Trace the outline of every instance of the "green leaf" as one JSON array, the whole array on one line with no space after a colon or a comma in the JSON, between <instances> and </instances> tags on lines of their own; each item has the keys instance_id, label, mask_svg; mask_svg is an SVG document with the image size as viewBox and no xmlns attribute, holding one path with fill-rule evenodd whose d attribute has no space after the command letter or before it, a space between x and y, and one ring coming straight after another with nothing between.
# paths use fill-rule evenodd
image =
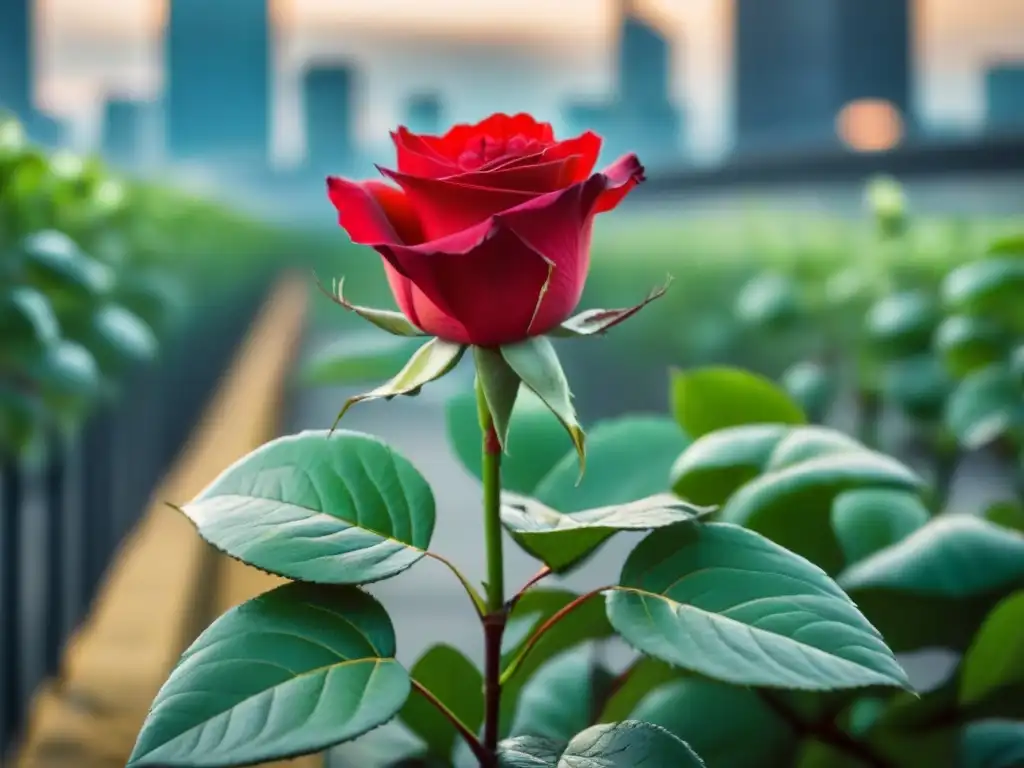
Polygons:
<instances>
[{"instance_id":1,"label":"green leaf","mask_svg":"<svg viewBox=\"0 0 1024 768\"><path fill-rule=\"evenodd\" d=\"M569 434L579 459L581 479L584 472L586 463L585 440L584 432L577 419L568 382L553 346L546 337L534 337L523 342L501 348L501 353L512 370L520 377L521 381L543 401Z\"/></svg>"},{"instance_id":2,"label":"green leaf","mask_svg":"<svg viewBox=\"0 0 1024 768\"><path fill-rule=\"evenodd\" d=\"M1024 255L1024 233L1017 233L1000 237L991 242L987 250L987 255L998 256L1019 256Z\"/></svg>"},{"instance_id":3,"label":"green leaf","mask_svg":"<svg viewBox=\"0 0 1024 768\"><path fill-rule=\"evenodd\" d=\"M77 409L86 404L99 395L102 382L99 369L94 358L87 349L74 341L63 340L49 349L32 372L50 406L58 410L69 408Z\"/></svg>"},{"instance_id":4,"label":"green leaf","mask_svg":"<svg viewBox=\"0 0 1024 768\"><path fill-rule=\"evenodd\" d=\"M1024 305L1019 301L1024 289L1024 261L1011 257L984 259L967 263L948 273L942 285L942 295L944 304L951 309L968 314L983 316L1007 325L1016 330L1024 329Z\"/></svg>"},{"instance_id":5,"label":"green leaf","mask_svg":"<svg viewBox=\"0 0 1024 768\"><path fill-rule=\"evenodd\" d=\"M507 442L510 448L502 458L502 483L504 489L530 496L540 481L559 460L570 453L564 444L562 427L539 398L526 388L521 386L512 414ZM470 391L458 394L448 400L446 407L446 423L449 439L457 456L469 472L479 480L481 476L482 433L480 429L476 394Z\"/></svg>"},{"instance_id":6,"label":"green leaf","mask_svg":"<svg viewBox=\"0 0 1024 768\"><path fill-rule=\"evenodd\" d=\"M84 345L93 355L104 373L118 373L128 366L149 361L155 358L158 350L157 341L151 329L138 317L125 308L115 304L108 304L99 308L85 322L67 324L65 330L70 338Z\"/></svg>"},{"instance_id":7,"label":"green leaf","mask_svg":"<svg viewBox=\"0 0 1024 768\"><path fill-rule=\"evenodd\" d=\"M524 685L546 661L584 642L610 637L614 633L605 614L604 606L597 600L588 600L564 616L545 633L521 663L516 672L502 688L501 733L507 734L511 725L518 698ZM562 589L532 588L515 605L508 622L502 648L502 663L505 668L521 651L529 636L546 621L578 597L576 593Z\"/></svg>"},{"instance_id":8,"label":"green leaf","mask_svg":"<svg viewBox=\"0 0 1024 768\"><path fill-rule=\"evenodd\" d=\"M481 389L500 444L504 450L507 446L508 433L515 404L520 388L520 380L518 376L506 362L499 351L475 346L473 350L477 374L477 381Z\"/></svg>"},{"instance_id":9,"label":"green leaf","mask_svg":"<svg viewBox=\"0 0 1024 768\"><path fill-rule=\"evenodd\" d=\"M1020 386L1009 369L1000 363L973 372L960 382L951 395L946 405L945 424L950 431L965 448L972 449L980 448L1007 434L1020 429L1024 424L1024 400Z\"/></svg>"},{"instance_id":10,"label":"green leaf","mask_svg":"<svg viewBox=\"0 0 1024 768\"><path fill-rule=\"evenodd\" d=\"M781 377L780 383L789 396L815 421L821 421L831 404L835 393L835 382L829 371L820 364L809 361L803 361L795 364L786 370Z\"/></svg>"},{"instance_id":11,"label":"green leaf","mask_svg":"<svg viewBox=\"0 0 1024 768\"><path fill-rule=\"evenodd\" d=\"M741 486L761 473L776 446L789 431L789 427L782 425L745 425L725 428L701 436L683 451L670 470L670 481L673 490L677 495L703 505L721 504Z\"/></svg>"},{"instance_id":12,"label":"green leaf","mask_svg":"<svg viewBox=\"0 0 1024 768\"><path fill-rule=\"evenodd\" d=\"M919 496L905 491L880 488L865 488L846 492L836 497L832 507L832 525L847 563L854 563L902 540L927 523L931 515Z\"/></svg>"},{"instance_id":13,"label":"green leaf","mask_svg":"<svg viewBox=\"0 0 1024 768\"><path fill-rule=\"evenodd\" d=\"M661 416L632 415L598 422L588 436L588 461L590 470L579 484L576 457L570 452L544 476L531 494L520 494L536 497L536 514L558 526L551 514L583 512L605 515L609 508L631 503L666 491L672 460L687 445L687 439L672 419ZM555 533L516 539L533 555L544 559L550 555L558 561L558 570L566 570L579 564L618 528L620 523L591 527L594 514L589 514L578 520L569 519L564 522L575 530L570 534ZM519 514L509 518L517 526L524 521ZM535 522L538 516L528 516Z\"/></svg>"},{"instance_id":14,"label":"green leaf","mask_svg":"<svg viewBox=\"0 0 1024 768\"><path fill-rule=\"evenodd\" d=\"M705 764L685 743L658 726L637 721L625 721L620 723L596 725L578 734L565 746L557 740L531 737L521 737L501 742L498 748L499 768L643 768L649 767L682 768L704 768Z\"/></svg>"},{"instance_id":15,"label":"green leaf","mask_svg":"<svg viewBox=\"0 0 1024 768\"><path fill-rule=\"evenodd\" d=\"M642 700L630 716L634 719L659 725L686 742L713 768L763 768L767 766L792 765L799 739L789 725L758 697L756 691L698 678L678 680L655 690Z\"/></svg>"},{"instance_id":16,"label":"green leaf","mask_svg":"<svg viewBox=\"0 0 1024 768\"><path fill-rule=\"evenodd\" d=\"M501 522L523 548L557 573L564 572L590 554L604 541L619 530L648 530L665 527L695 518L712 511L708 508L697 507L679 499L671 494L665 493L630 502L563 514L533 499L513 494L502 494Z\"/></svg>"},{"instance_id":17,"label":"green leaf","mask_svg":"<svg viewBox=\"0 0 1024 768\"><path fill-rule=\"evenodd\" d=\"M591 427L587 440L589 471L578 484L575 463L571 454L565 455L538 483L530 495L548 506L563 512L573 512L604 506L630 502L668 490L670 469L676 456L685 449L689 441L674 421L666 416L635 414L601 421Z\"/></svg>"},{"instance_id":18,"label":"green leaf","mask_svg":"<svg viewBox=\"0 0 1024 768\"><path fill-rule=\"evenodd\" d=\"M744 285L737 298L735 306L736 316L746 325L767 330L779 330L791 327L805 315L799 288L793 280L785 275L777 273L765 273L754 278Z\"/></svg>"},{"instance_id":19,"label":"green leaf","mask_svg":"<svg viewBox=\"0 0 1024 768\"><path fill-rule=\"evenodd\" d=\"M901 541L850 567L837 580L898 653L934 647L964 650L971 641L974 630L1002 597L1024 586L1024 536L968 515L952 514L937 517Z\"/></svg>"},{"instance_id":20,"label":"green leaf","mask_svg":"<svg viewBox=\"0 0 1024 768\"><path fill-rule=\"evenodd\" d=\"M806 422L805 415L786 393L769 380L756 374L733 368L709 367L686 372L677 369L672 371L670 388L673 414L686 433L695 439L721 428L752 424L802 424Z\"/></svg>"},{"instance_id":21,"label":"green leaf","mask_svg":"<svg viewBox=\"0 0 1024 768\"><path fill-rule=\"evenodd\" d=\"M602 334L636 314L650 303L664 295L671 283L671 278L664 286L652 290L644 300L638 304L631 307L616 309L593 309L582 312L566 321L548 334L555 337L583 337Z\"/></svg>"},{"instance_id":22,"label":"green leaf","mask_svg":"<svg viewBox=\"0 0 1024 768\"><path fill-rule=\"evenodd\" d=\"M779 471L809 460L837 454L844 454L854 451L866 451L865 447L855 439L844 433L834 429L818 426L798 426L790 429L774 448L764 467L765 472Z\"/></svg>"},{"instance_id":23,"label":"green leaf","mask_svg":"<svg viewBox=\"0 0 1024 768\"><path fill-rule=\"evenodd\" d=\"M987 720L969 724L964 729L961 739L957 768L1019 768L1024 762L1024 722L1008 720Z\"/></svg>"},{"instance_id":24,"label":"green leaf","mask_svg":"<svg viewBox=\"0 0 1024 768\"><path fill-rule=\"evenodd\" d=\"M762 475L749 482L731 496L719 513L719 520L747 527L764 535L786 548L812 561L829 573L836 573L843 565L845 559L831 527L831 508L837 495L850 490L875 487L904 490L910 492L920 491L925 485L913 472L894 459L868 450L852 450L810 459Z\"/></svg>"},{"instance_id":25,"label":"green leaf","mask_svg":"<svg viewBox=\"0 0 1024 768\"><path fill-rule=\"evenodd\" d=\"M1000 501L994 503L987 508L983 514L984 519L997 525L1024 533L1024 505L1015 501Z\"/></svg>"},{"instance_id":26,"label":"green leaf","mask_svg":"<svg viewBox=\"0 0 1024 768\"><path fill-rule=\"evenodd\" d=\"M384 609L373 598L357 589L290 583L275 589L226 612L188 648L155 699L129 761L129 766L236 766L315 753L358 736L392 719L411 691L408 674L394 658L395 640L392 625Z\"/></svg>"},{"instance_id":27,"label":"green leaf","mask_svg":"<svg viewBox=\"0 0 1024 768\"><path fill-rule=\"evenodd\" d=\"M884 297L871 307L866 317L866 332L874 349L884 358L901 358L927 351L931 344L932 335L940 319L939 310L929 293L919 290L911 290Z\"/></svg>"},{"instance_id":28,"label":"green leaf","mask_svg":"<svg viewBox=\"0 0 1024 768\"><path fill-rule=\"evenodd\" d=\"M975 705L1007 689L1013 689L1015 698L1019 700L1024 693L1024 591L1018 591L1003 600L989 613L964 657L960 675L960 700L967 705Z\"/></svg>"},{"instance_id":29,"label":"green leaf","mask_svg":"<svg viewBox=\"0 0 1024 768\"><path fill-rule=\"evenodd\" d=\"M381 329L393 335L411 337L420 337L428 335L416 326L400 312L389 310L383 310L365 307L350 303L344 296L343 289L344 278L336 281L332 286L332 290L328 290L317 280L320 290L334 302L345 309L354 313Z\"/></svg>"},{"instance_id":30,"label":"green leaf","mask_svg":"<svg viewBox=\"0 0 1024 768\"><path fill-rule=\"evenodd\" d=\"M483 680L481 673L460 651L446 644L437 644L428 649L412 668L411 677L432 693L472 732L476 733L482 726L484 717ZM450 761L459 734L451 722L433 705L421 696L410 696L399 715L403 723L425 743L430 756Z\"/></svg>"},{"instance_id":31,"label":"green leaf","mask_svg":"<svg viewBox=\"0 0 1024 768\"><path fill-rule=\"evenodd\" d=\"M370 381L392 377L401 369L410 356L417 348L417 341L410 339L391 336L382 336L376 331L347 335L316 350L300 372L300 379L303 384L312 386L337 385Z\"/></svg>"},{"instance_id":32,"label":"green leaf","mask_svg":"<svg viewBox=\"0 0 1024 768\"><path fill-rule=\"evenodd\" d=\"M620 679L613 693L609 697L597 722L615 722L627 719L634 713L637 707L649 694L670 684L689 673L660 660L649 656L639 656Z\"/></svg>"},{"instance_id":33,"label":"green leaf","mask_svg":"<svg viewBox=\"0 0 1024 768\"><path fill-rule=\"evenodd\" d=\"M86 255L68 235L55 229L33 233L22 242L21 250L25 265L25 276L29 283L55 299L72 301L93 299L110 291L114 283L114 275L108 266Z\"/></svg>"},{"instance_id":34,"label":"green leaf","mask_svg":"<svg viewBox=\"0 0 1024 768\"><path fill-rule=\"evenodd\" d=\"M435 505L430 486L409 461L381 441L365 434L341 430L333 432L309 431L271 441L233 464L199 495L182 509L207 541L233 557L268 572L303 581L339 584L368 583L394 576L419 561L428 547L435 523Z\"/></svg>"},{"instance_id":35,"label":"green leaf","mask_svg":"<svg viewBox=\"0 0 1024 768\"><path fill-rule=\"evenodd\" d=\"M932 422L940 419L947 398L953 387L953 382L944 364L934 354L926 353L920 355L889 362L882 368L881 379L881 390L883 397L896 405L912 418Z\"/></svg>"},{"instance_id":36,"label":"green leaf","mask_svg":"<svg viewBox=\"0 0 1024 768\"><path fill-rule=\"evenodd\" d=\"M34 289L26 287L17 287L0 294L0 336L4 341L4 346L0 353L0 360L4 359L30 357L44 353L48 348L57 342L60 336L60 329L57 319L49 302L45 296Z\"/></svg>"},{"instance_id":37,"label":"green leaf","mask_svg":"<svg viewBox=\"0 0 1024 768\"><path fill-rule=\"evenodd\" d=\"M23 455L37 445L42 435L42 430L47 414L40 399L0 382L0 455L12 454Z\"/></svg>"},{"instance_id":38,"label":"green leaf","mask_svg":"<svg viewBox=\"0 0 1024 768\"><path fill-rule=\"evenodd\" d=\"M498 768L559 768L559 759L567 744L566 742L538 737L522 736L502 741L498 746Z\"/></svg>"},{"instance_id":39,"label":"green leaf","mask_svg":"<svg viewBox=\"0 0 1024 768\"><path fill-rule=\"evenodd\" d=\"M985 318L962 315L953 315L946 318L936 331L934 345L949 371L957 378L961 378L974 371L1000 361L1005 357L1011 340L1005 330L998 324Z\"/></svg>"},{"instance_id":40,"label":"green leaf","mask_svg":"<svg viewBox=\"0 0 1024 768\"><path fill-rule=\"evenodd\" d=\"M523 687L518 701L511 731L512 736L526 735L566 741L595 721L611 688L615 676L596 659L592 647L573 649L549 661L536 672Z\"/></svg>"},{"instance_id":41,"label":"green leaf","mask_svg":"<svg viewBox=\"0 0 1024 768\"><path fill-rule=\"evenodd\" d=\"M838 586L813 564L751 531L728 524L684 524L652 533L633 550L623 568L619 586L606 594L607 615L615 630L642 652L713 679L734 684L813 690L833 690L877 685L909 688L907 677L880 636Z\"/></svg>"},{"instance_id":42,"label":"green leaf","mask_svg":"<svg viewBox=\"0 0 1024 768\"><path fill-rule=\"evenodd\" d=\"M389 400L397 396L410 396L418 394L423 386L444 376L454 369L461 359L466 347L436 338L433 338L416 351L399 373L384 384L366 393L351 397L345 402L335 421L335 426L352 405L360 402L377 399Z\"/></svg>"}]
</instances>

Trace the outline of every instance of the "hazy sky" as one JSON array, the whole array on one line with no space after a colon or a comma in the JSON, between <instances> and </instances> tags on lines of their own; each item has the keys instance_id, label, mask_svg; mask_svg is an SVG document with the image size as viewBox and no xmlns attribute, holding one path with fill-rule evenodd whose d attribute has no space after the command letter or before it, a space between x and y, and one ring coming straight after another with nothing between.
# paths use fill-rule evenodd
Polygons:
<instances>
[{"instance_id":1,"label":"hazy sky","mask_svg":"<svg viewBox=\"0 0 1024 768\"><path fill-rule=\"evenodd\" d=\"M611 82L606 52L611 36L612 0L272 0L280 31L277 49L279 72L275 118L277 151L286 159L301 152L298 91L299 69L310 58L350 58L359 64L364 76L362 137L373 142L400 119L400 100L410 91L447 81L457 84L446 91L451 119L470 119L481 104L514 110L520 103L554 120L565 97L578 93L603 94ZM166 5L158 0L38 0L43 10L40 96L48 108L83 119L86 135L102 92L155 95L161 86L160 30ZM917 93L918 108L933 123L967 126L978 121L982 108L981 71L988 60L1024 57L1024 0L918 0L917 58L920 66ZM728 89L730 0L636 0L676 43L674 96L688 112L687 141L695 150L715 153L727 145L731 94ZM488 66L459 67L467 53ZM509 72L516 72L522 88L509 87Z\"/></svg>"}]
</instances>

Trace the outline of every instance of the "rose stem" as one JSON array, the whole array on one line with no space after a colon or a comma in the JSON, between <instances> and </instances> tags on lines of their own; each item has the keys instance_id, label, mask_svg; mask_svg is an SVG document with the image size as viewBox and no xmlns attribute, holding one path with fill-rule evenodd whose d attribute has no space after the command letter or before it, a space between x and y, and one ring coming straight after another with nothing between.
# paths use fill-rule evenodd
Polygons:
<instances>
[{"instance_id":1,"label":"rose stem","mask_svg":"<svg viewBox=\"0 0 1024 768\"><path fill-rule=\"evenodd\" d=\"M487 614L483 621L485 646L484 674L485 698L484 748L495 755L499 734L501 687L501 644L507 616L504 598L504 582L502 532L500 521L501 461L502 449L482 389L478 383L477 394L480 422L483 435L482 466L484 513L484 529L488 578L486 588Z\"/></svg>"}]
</instances>

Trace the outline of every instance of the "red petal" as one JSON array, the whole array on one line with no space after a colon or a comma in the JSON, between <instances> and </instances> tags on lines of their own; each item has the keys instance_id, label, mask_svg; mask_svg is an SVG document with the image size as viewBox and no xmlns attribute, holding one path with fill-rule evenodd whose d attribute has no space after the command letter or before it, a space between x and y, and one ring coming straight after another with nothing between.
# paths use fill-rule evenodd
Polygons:
<instances>
[{"instance_id":1,"label":"red petal","mask_svg":"<svg viewBox=\"0 0 1024 768\"><path fill-rule=\"evenodd\" d=\"M449 176L444 180L466 185L511 190L541 194L563 188L575 182L581 157L574 155L536 164L502 168L490 171L479 171Z\"/></svg>"},{"instance_id":2,"label":"red petal","mask_svg":"<svg viewBox=\"0 0 1024 768\"><path fill-rule=\"evenodd\" d=\"M645 180L645 170L635 154L630 153L624 156L598 174L606 179L606 187L601 193L594 210L595 214L613 210L632 189Z\"/></svg>"},{"instance_id":3,"label":"red petal","mask_svg":"<svg viewBox=\"0 0 1024 768\"><path fill-rule=\"evenodd\" d=\"M576 168L576 175L571 181L582 181L590 176L597 162L603 140L595 133L588 131L577 137L560 142L544 151L543 155L547 159L558 159L576 155L582 157Z\"/></svg>"},{"instance_id":4,"label":"red petal","mask_svg":"<svg viewBox=\"0 0 1024 768\"><path fill-rule=\"evenodd\" d=\"M396 149L398 170L404 173L432 178L448 176L459 172L458 166L449 159L438 153L424 138L409 131L404 127L399 127L398 132L390 134Z\"/></svg>"},{"instance_id":5,"label":"red petal","mask_svg":"<svg viewBox=\"0 0 1024 768\"><path fill-rule=\"evenodd\" d=\"M416 213L405 194L400 190L378 181L355 182L338 177L328 177L327 182L329 198L337 210L340 224L348 233L353 242L360 244L393 243L422 243L422 230Z\"/></svg>"},{"instance_id":6,"label":"red petal","mask_svg":"<svg viewBox=\"0 0 1024 768\"><path fill-rule=\"evenodd\" d=\"M483 346L496 346L523 340L533 332L531 328L538 300L550 274L550 266L545 259L499 220L484 223L452 237L414 247L384 245L378 249L400 277L408 279L422 294L423 306L416 306L415 323L427 332L453 342Z\"/></svg>"},{"instance_id":7,"label":"red petal","mask_svg":"<svg viewBox=\"0 0 1024 768\"><path fill-rule=\"evenodd\" d=\"M524 192L459 184L446 180L417 177L378 167L381 173L395 181L401 187L419 218L427 240L433 240L457 233L484 221L494 214L517 206L537 195Z\"/></svg>"},{"instance_id":8,"label":"red petal","mask_svg":"<svg viewBox=\"0 0 1024 768\"><path fill-rule=\"evenodd\" d=\"M539 122L529 114L521 113L511 116L504 113L496 113L474 124L457 124L437 140L429 142L435 149L447 157L456 158L461 154L470 140L474 138L487 136L499 139L505 139L520 135L527 139L533 139L548 145L554 141L554 132L550 123Z\"/></svg>"}]
</instances>

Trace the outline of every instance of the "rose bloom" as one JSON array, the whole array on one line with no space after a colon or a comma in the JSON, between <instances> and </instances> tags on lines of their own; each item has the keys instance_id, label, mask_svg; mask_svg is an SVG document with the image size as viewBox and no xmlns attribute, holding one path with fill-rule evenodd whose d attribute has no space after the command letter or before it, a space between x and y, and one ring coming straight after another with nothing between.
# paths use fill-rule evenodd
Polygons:
<instances>
[{"instance_id":1,"label":"rose bloom","mask_svg":"<svg viewBox=\"0 0 1024 768\"><path fill-rule=\"evenodd\" d=\"M524 114L496 114L475 125L457 125L442 136L418 135L401 126L392 136L397 152L397 171L377 167L394 184L329 177L328 192L343 227L355 243L371 246L382 255L389 284L402 314L426 333L451 342L491 347L518 342L550 331L569 317L578 305L588 272L593 216L613 209L643 178L644 170L634 153L625 156L600 172L594 172L602 139L591 131L561 142L555 139L551 125Z\"/></svg>"}]
</instances>

